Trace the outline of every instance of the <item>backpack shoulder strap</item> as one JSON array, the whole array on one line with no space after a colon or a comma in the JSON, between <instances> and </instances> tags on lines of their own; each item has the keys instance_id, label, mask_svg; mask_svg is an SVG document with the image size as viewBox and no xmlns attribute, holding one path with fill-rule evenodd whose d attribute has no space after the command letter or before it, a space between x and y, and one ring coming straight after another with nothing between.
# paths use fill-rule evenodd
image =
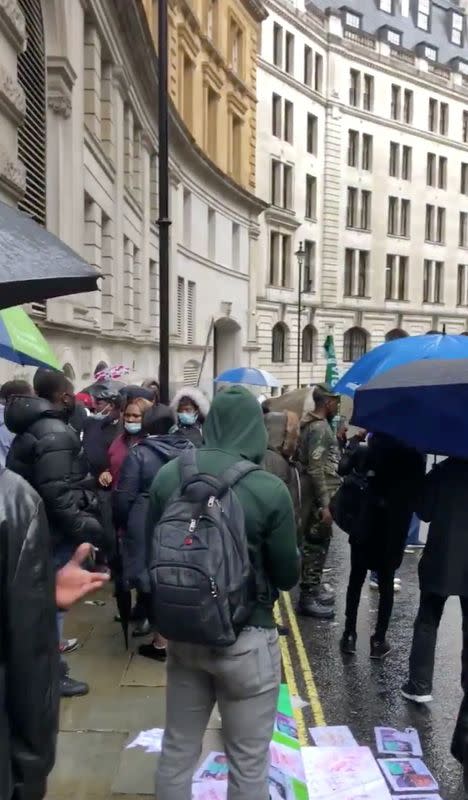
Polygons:
<instances>
[{"instance_id":1,"label":"backpack shoulder strap","mask_svg":"<svg viewBox=\"0 0 468 800\"><path fill-rule=\"evenodd\" d=\"M182 452L182 453L178 460L181 483L183 485L187 484L196 477L199 473L196 454L196 448L188 448Z\"/></svg>"},{"instance_id":2,"label":"backpack shoulder strap","mask_svg":"<svg viewBox=\"0 0 468 800\"><path fill-rule=\"evenodd\" d=\"M219 477L219 481L222 486L222 492L226 491L228 488L232 488L244 477L251 472L260 470L261 468L257 465L247 460L243 460L236 463L223 472Z\"/></svg>"}]
</instances>

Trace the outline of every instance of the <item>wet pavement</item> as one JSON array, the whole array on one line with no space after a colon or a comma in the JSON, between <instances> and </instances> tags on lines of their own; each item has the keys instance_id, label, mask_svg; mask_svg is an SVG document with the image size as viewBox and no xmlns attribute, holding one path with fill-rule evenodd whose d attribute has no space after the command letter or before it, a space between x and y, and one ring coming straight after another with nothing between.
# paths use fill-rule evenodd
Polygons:
<instances>
[{"instance_id":1,"label":"wet pavement","mask_svg":"<svg viewBox=\"0 0 468 800\"><path fill-rule=\"evenodd\" d=\"M359 743L374 746L373 726L386 725L402 729L411 726L417 729L420 735L425 761L440 784L440 793L443 800L461 800L464 796L460 768L450 755L450 743L461 698L460 680L461 618L458 600L452 599L448 602L439 632L434 687L434 703L421 708L407 702L400 696L400 688L407 675L407 663L412 634L412 627L418 604L417 555L406 555L401 571L402 589L396 597L394 613L388 638L394 649L383 663L369 660L369 642L376 616L378 594L366 585L363 591L358 624L358 652L355 658L340 655L338 643L342 632L349 553L346 535L336 531L328 563L332 570L328 577L337 589L336 619L332 624L298 618L303 641L308 655L326 724L348 724ZM298 688L303 697L307 696L306 688L299 675ZM306 723L314 724L311 712L306 709Z\"/></svg>"}]
</instances>

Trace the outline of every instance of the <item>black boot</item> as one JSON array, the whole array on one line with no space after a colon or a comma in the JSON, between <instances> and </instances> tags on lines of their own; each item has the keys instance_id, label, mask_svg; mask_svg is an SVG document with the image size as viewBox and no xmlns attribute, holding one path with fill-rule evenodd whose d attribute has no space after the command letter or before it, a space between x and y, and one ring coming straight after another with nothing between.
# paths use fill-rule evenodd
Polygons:
<instances>
[{"instance_id":1,"label":"black boot","mask_svg":"<svg viewBox=\"0 0 468 800\"><path fill-rule=\"evenodd\" d=\"M311 593L316 600L322 605L333 605L335 601L335 592L332 586L328 583L323 583L313 589Z\"/></svg>"},{"instance_id":2,"label":"black boot","mask_svg":"<svg viewBox=\"0 0 468 800\"><path fill-rule=\"evenodd\" d=\"M89 686L87 683L74 680L69 675L65 675L60 678L60 696L67 698L87 695L89 692Z\"/></svg>"},{"instance_id":3,"label":"black boot","mask_svg":"<svg viewBox=\"0 0 468 800\"><path fill-rule=\"evenodd\" d=\"M334 606L326 605L322 603L312 594L301 594L299 601L297 610L300 615L306 616L318 619L332 619L335 614Z\"/></svg>"},{"instance_id":4,"label":"black boot","mask_svg":"<svg viewBox=\"0 0 468 800\"><path fill-rule=\"evenodd\" d=\"M356 655L356 650L357 634L345 631L342 636L340 642L340 649L343 654L350 655Z\"/></svg>"},{"instance_id":5,"label":"black boot","mask_svg":"<svg viewBox=\"0 0 468 800\"><path fill-rule=\"evenodd\" d=\"M375 635L371 637L370 644L370 658L373 660L383 660L391 651L391 647L385 639L382 641L377 640Z\"/></svg>"}]
</instances>

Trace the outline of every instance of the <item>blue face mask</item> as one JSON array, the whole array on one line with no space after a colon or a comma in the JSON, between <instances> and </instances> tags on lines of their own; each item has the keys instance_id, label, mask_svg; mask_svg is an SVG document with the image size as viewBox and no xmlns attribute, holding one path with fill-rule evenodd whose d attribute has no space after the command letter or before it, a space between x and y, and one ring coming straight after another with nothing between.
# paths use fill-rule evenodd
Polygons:
<instances>
[{"instance_id":1,"label":"blue face mask","mask_svg":"<svg viewBox=\"0 0 468 800\"><path fill-rule=\"evenodd\" d=\"M198 414L195 412L179 412L178 417L180 424L184 426L191 426L195 424L198 418Z\"/></svg>"},{"instance_id":2,"label":"blue face mask","mask_svg":"<svg viewBox=\"0 0 468 800\"><path fill-rule=\"evenodd\" d=\"M125 422L124 425L126 432L132 435L135 435L141 432L142 425L141 422Z\"/></svg>"}]
</instances>

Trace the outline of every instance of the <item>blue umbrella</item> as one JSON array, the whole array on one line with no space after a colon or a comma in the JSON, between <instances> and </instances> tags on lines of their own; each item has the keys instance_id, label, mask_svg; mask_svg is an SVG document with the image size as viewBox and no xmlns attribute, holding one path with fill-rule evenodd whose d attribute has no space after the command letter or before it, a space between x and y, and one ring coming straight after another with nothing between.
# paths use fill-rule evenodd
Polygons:
<instances>
[{"instance_id":1,"label":"blue umbrella","mask_svg":"<svg viewBox=\"0 0 468 800\"><path fill-rule=\"evenodd\" d=\"M222 373L215 379L215 383L231 383L239 385L243 384L247 385L273 387L279 387L283 384L268 372L264 370L248 367L241 367L228 370Z\"/></svg>"},{"instance_id":2,"label":"blue umbrella","mask_svg":"<svg viewBox=\"0 0 468 800\"><path fill-rule=\"evenodd\" d=\"M468 458L468 359L425 360L399 366L379 375L356 391L354 399L354 410L351 423L373 432L386 433L424 453Z\"/></svg>"},{"instance_id":3,"label":"blue umbrella","mask_svg":"<svg viewBox=\"0 0 468 800\"><path fill-rule=\"evenodd\" d=\"M397 366L417 361L429 359L461 359L468 358L468 337L461 335L430 334L401 338L382 344L364 355L343 375L334 388L339 393L353 397L357 389L375 377Z\"/></svg>"}]
</instances>

